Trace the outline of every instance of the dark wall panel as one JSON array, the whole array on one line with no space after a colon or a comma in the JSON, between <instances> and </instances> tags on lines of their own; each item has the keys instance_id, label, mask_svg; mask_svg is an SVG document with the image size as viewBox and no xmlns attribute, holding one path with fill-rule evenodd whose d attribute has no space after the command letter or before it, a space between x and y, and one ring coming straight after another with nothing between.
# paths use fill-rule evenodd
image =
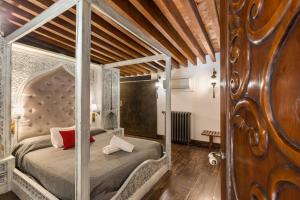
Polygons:
<instances>
[{"instance_id":1,"label":"dark wall panel","mask_svg":"<svg viewBox=\"0 0 300 200\"><path fill-rule=\"evenodd\" d=\"M121 101L120 118L121 127L125 128L125 134L147 137L156 138L157 134L157 107L155 81L141 81L137 82L129 82L121 83L120 94Z\"/></svg>"}]
</instances>

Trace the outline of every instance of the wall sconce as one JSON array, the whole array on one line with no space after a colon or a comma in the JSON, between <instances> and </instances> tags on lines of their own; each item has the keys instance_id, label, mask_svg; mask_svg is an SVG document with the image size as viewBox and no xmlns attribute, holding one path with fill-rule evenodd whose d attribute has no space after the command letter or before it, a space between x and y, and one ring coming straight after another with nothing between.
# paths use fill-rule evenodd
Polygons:
<instances>
[{"instance_id":1,"label":"wall sconce","mask_svg":"<svg viewBox=\"0 0 300 200\"><path fill-rule=\"evenodd\" d=\"M94 123L96 120L96 116L97 114L100 115L100 110L99 112L98 108L96 104L91 104L90 107L90 109L92 113L92 122Z\"/></svg>"},{"instance_id":2,"label":"wall sconce","mask_svg":"<svg viewBox=\"0 0 300 200\"><path fill-rule=\"evenodd\" d=\"M214 67L213 72L213 73L211 77L211 84L213 88L213 98L215 98L215 94L216 80L216 75L217 73Z\"/></svg>"},{"instance_id":3,"label":"wall sconce","mask_svg":"<svg viewBox=\"0 0 300 200\"><path fill-rule=\"evenodd\" d=\"M13 117L11 125L11 133L14 134L14 133L18 134L18 132L19 120L23 117L25 112L24 109L25 108L19 107L15 107L13 110Z\"/></svg>"}]
</instances>

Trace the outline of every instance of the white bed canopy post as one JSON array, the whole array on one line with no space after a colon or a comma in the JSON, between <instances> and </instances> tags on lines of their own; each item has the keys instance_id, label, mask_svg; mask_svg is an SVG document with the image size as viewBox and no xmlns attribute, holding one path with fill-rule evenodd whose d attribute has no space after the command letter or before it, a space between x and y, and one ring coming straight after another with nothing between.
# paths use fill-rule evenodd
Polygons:
<instances>
[{"instance_id":1,"label":"white bed canopy post","mask_svg":"<svg viewBox=\"0 0 300 200\"><path fill-rule=\"evenodd\" d=\"M77 3L76 24L76 59L75 78L76 82L75 95L75 103L76 113L75 117L76 129L76 154L75 197L76 200L90 200L90 181L89 172L90 148L90 140L89 142L90 135L89 131L90 127L90 60L91 21L91 2L87 0L81 0Z\"/></svg>"},{"instance_id":2,"label":"white bed canopy post","mask_svg":"<svg viewBox=\"0 0 300 200\"><path fill-rule=\"evenodd\" d=\"M165 60L165 67L166 87L166 96L165 107L166 105L165 122L165 150L168 157L168 168L170 171L171 167L171 77L172 59L170 56L163 54L158 54L160 55L156 55L139 58L124 61L114 62L116 63L105 64L102 66L106 69L107 69L124 66L128 66L136 64L145 63L153 61Z\"/></svg>"},{"instance_id":3,"label":"white bed canopy post","mask_svg":"<svg viewBox=\"0 0 300 200\"><path fill-rule=\"evenodd\" d=\"M170 171L171 169L171 57L168 57L165 59L166 63L165 71L166 79L166 110L165 133L166 152L168 157L168 166Z\"/></svg>"},{"instance_id":4,"label":"white bed canopy post","mask_svg":"<svg viewBox=\"0 0 300 200\"><path fill-rule=\"evenodd\" d=\"M128 61L119 62L106 65L103 66L108 68L113 67L118 67L123 66L119 64L127 65L135 63L141 63L166 59L166 82L167 86L166 91L166 133L166 149L169 161L169 170L171 167L171 80L170 82L171 76L171 59L170 55L171 55L170 51L166 48L157 40L145 34L130 21L123 16L115 9L109 5L109 1L105 0L93 0L94 8L101 12L115 22L145 43L162 53L161 55L157 55L152 57L151 56L143 58L135 59Z\"/></svg>"},{"instance_id":5,"label":"white bed canopy post","mask_svg":"<svg viewBox=\"0 0 300 200\"><path fill-rule=\"evenodd\" d=\"M1 125L2 129L1 138L1 157L3 156L5 157L10 155L11 149L11 136L10 132L11 124L11 78L12 74L11 70L11 44L7 43L7 40L3 38L0 35L0 51L2 59L1 64L0 62L1 68L1 98L2 96L1 103L1 108L2 106L1 115Z\"/></svg>"},{"instance_id":6,"label":"white bed canopy post","mask_svg":"<svg viewBox=\"0 0 300 200\"><path fill-rule=\"evenodd\" d=\"M6 38L7 43L12 43L16 41L31 32L40 27L46 23L50 21L76 4L79 0L59 0L56 2L47 9L34 18L30 21L18 29L13 32L9 35Z\"/></svg>"}]
</instances>

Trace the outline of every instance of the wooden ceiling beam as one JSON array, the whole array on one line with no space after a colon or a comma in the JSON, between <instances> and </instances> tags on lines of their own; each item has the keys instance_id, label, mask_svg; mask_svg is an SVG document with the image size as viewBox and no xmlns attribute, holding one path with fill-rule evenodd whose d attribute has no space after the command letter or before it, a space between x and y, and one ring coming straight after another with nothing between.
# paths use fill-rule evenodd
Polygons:
<instances>
[{"instance_id":1,"label":"wooden ceiling beam","mask_svg":"<svg viewBox=\"0 0 300 200\"><path fill-rule=\"evenodd\" d=\"M183 17L184 15L184 18L190 29L199 43L199 44L202 43L205 48L206 51L212 60L215 61L216 59L214 50L207 32L204 24L198 11L197 6L194 0L184 0L186 1L178 0L173 0L177 8L180 12Z\"/></svg>"},{"instance_id":2,"label":"wooden ceiling beam","mask_svg":"<svg viewBox=\"0 0 300 200\"><path fill-rule=\"evenodd\" d=\"M157 55L160 53L142 41L140 39L129 32L114 21L105 15L104 15L97 10L96 9L92 9L95 14L101 17L101 18L109 23L120 31L125 34L133 40L138 43L146 49L148 51L145 53L149 53L150 56L152 54ZM153 61L162 67L164 68L165 66L165 62L163 61ZM179 68L179 63L173 59L174 66L177 68Z\"/></svg>"},{"instance_id":3,"label":"wooden ceiling beam","mask_svg":"<svg viewBox=\"0 0 300 200\"><path fill-rule=\"evenodd\" d=\"M94 12L96 12L96 13L92 13L92 30L96 31L98 29L109 35L111 35L116 36L113 38L119 41L114 43L120 44L118 43L120 42L127 46L129 47L129 52L130 50L132 54L134 54L134 59L139 53L139 56L147 56L152 55L151 51L148 50L144 48L143 47L140 43L135 42L132 38L127 35L124 34L118 29L108 22L101 18L103 15L100 16L100 13L94 9ZM150 66L150 68L155 69L163 70L164 69L164 65L160 63L151 62L146 64ZM69 10L74 14L75 14L76 10L72 8L72 9ZM132 48L133 51L131 51Z\"/></svg>"},{"instance_id":4,"label":"wooden ceiling beam","mask_svg":"<svg viewBox=\"0 0 300 200\"><path fill-rule=\"evenodd\" d=\"M72 54L74 57L75 50L73 41L70 41L60 36L58 36L52 33L53 32L48 32L43 29L43 27L40 28L35 30L34 32L30 33L30 37L32 38L36 38L39 40L44 42L55 46L55 45L66 51L70 52L69 55ZM123 59L118 58L114 58L112 59L104 55L100 55L97 51L93 50L91 52L91 58L99 63L109 63L119 61ZM144 67L131 66L129 72L130 70L130 73L126 72L127 75L138 75L149 74L150 72L149 70L144 68ZM10 16L10 20L11 24L15 25L16 29L22 26L26 23L26 20L17 18L16 16Z\"/></svg>"},{"instance_id":5,"label":"wooden ceiling beam","mask_svg":"<svg viewBox=\"0 0 300 200\"><path fill-rule=\"evenodd\" d=\"M122 28L119 29L115 27L111 24L103 19L102 18L103 15L100 14L99 11L95 11L95 13L92 13L92 17L93 23L91 23L101 30L107 33L107 34L111 34L115 36L114 38L126 45L130 47L137 52L142 56L146 56L153 55L153 53L144 47L145 45L142 46L141 44L142 42L139 43L134 40L126 34L125 34L119 30ZM164 68L164 65L161 63L159 62L155 65L159 65Z\"/></svg>"},{"instance_id":6,"label":"wooden ceiling beam","mask_svg":"<svg viewBox=\"0 0 300 200\"><path fill-rule=\"evenodd\" d=\"M6 36L6 42L10 44L14 42L43 25L47 23L53 19L57 16L69 9L71 7L76 5L78 1L79 0L71 0L67 1L63 0L58 0L58 1L39 14L39 15L34 18L29 22L25 24L17 30Z\"/></svg>"},{"instance_id":7,"label":"wooden ceiling beam","mask_svg":"<svg viewBox=\"0 0 300 200\"><path fill-rule=\"evenodd\" d=\"M123 44L124 43L121 43L113 37L110 35L97 29L92 28L92 35L102 40L103 40L116 48L117 48L122 51L124 51L129 54L134 58L140 57L144 57L138 52L137 52ZM157 70L163 71L164 69L164 68L156 63L150 63L150 65L154 68L159 69Z\"/></svg>"},{"instance_id":8,"label":"wooden ceiling beam","mask_svg":"<svg viewBox=\"0 0 300 200\"><path fill-rule=\"evenodd\" d=\"M133 73L137 75L142 75L145 73L138 68L132 66L131 70L129 72L127 69L128 72Z\"/></svg>"},{"instance_id":9,"label":"wooden ceiling beam","mask_svg":"<svg viewBox=\"0 0 300 200\"><path fill-rule=\"evenodd\" d=\"M56 34L51 31L45 30L45 28L43 26L35 30L35 32L47 38L51 38L51 39L61 43L67 46L75 49L75 41L69 40L64 37L60 36ZM123 60L123 59L115 55L115 56L111 54L106 52L102 49L99 49L99 47L94 47L96 46L92 44L91 46L92 46L91 50L99 56L101 55L103 60L106 60L107 62ZM10 16L9 18L11 22L19 27L23 26L23 25L27 22L23 20L14 16Z\"/></svg>"},{"instance_id":10,"label":"wooden ceiling beam","mask_svg":"<svg viewBox=\"0 0 300 200\"><path fill-rule=\"evenodd\" d=\"M92 41L100 46L104 50L108 51L112 54L117 55L122 58L121 59L121 60L125 60L135 58L126 53L121 50L118 49L111 45L107 43L105 45L105 42L94 36L92 36ZM150 65L144 64L143 64L139 67L145 68L151 71L156 73L158 70Z\"/></svg>"},{"instance_id":11,"label":"wooden ceiling beam","mask_svg":"<svg viewBox=\"0 0 300 200\"><path fill-rule=\"evenodd\" d=\"M62 30L58 31L59 28L55 26L50 23L47 24L47 25L40 28L41 29L44 29L49 32L50 36L52 34L56 34L56 36L52 35L52 39L56 37L65 44L69 46L75 46L75 32L72 34L63 30ZM113 51L109 51L106 49L111 49L111 47L105 49L96 42L92 42L92 49L94 49L97 53L101 54L105 57L108 57L117 61L123 60L130 59L130 57L122 57L118 55ZM23 16L17 14L13 14L16 15L13 17L18 17L23 20L27 21L31 21L29 20L34 17L34 15L26 13L26 15L24 10L22 13ZM142 67L141 65L143 72L148 73L148 69L154 72L157 72L157 69L150 66L146 67L149 68L146 70L143 65ZM42 31L43 33L42 32L43 35L47 35L46 31ZM20 24L24 24L26 22L21 22L19 21ZM113 60L107 60L107 58L106 59L107 63L108 62ZM97 39L99 43L100 40L96 38L93 39ZM21 12L19 9L17 13ZM60 31L64 32L60 34ZM22 17L25 15L27 17ZM13 9L16 10L16 8ZM101 43L103 43L102 40ZM40 31L41 34L41 30Z\"/></svg>"},{"instance_id":12,"label":"wooden ceiling beam","mask_svg":"<svg viewBox=\"0 0 300 200\"><path fill-rule=\"evenodd\" d=\"M142 74L147 74L151 72L147 69L146 69L142 66L135 65L131 65L127 67L141 75Z\"/></svg>"},{"instance_id":13,"label":"wooden ceiling beam","mask_svg":"<svg viewBox=\"0 0 300 200\"><path fill-rule=\"evenodd\" d=\"M92 50L95 56L93 57L100 57L105 63L125 59L129 59L146 56L153 55L153 53L158 53L152 48L144 43L113 21L106 20L95 14L92 15L102 23L92 26L95 26L96 33L92 32ZM38 34L58 42L59 39L60 45L68 45L73 44L75 40L75 14L69 11L67 11L62 14L48 23L38 30ZM45 0L41 1L31 0L24 1L20 0L4 0L7 4L23 13L15 12L14 15L22 20L28 21L42 12L54 3L50 0ZM158 62L144 63L139 65L140 69L145 73L153 72L157 72L157 70L164 70L164 61ZM179 63L175 61L173 67L179 68ZM121 37L114 38L113 35L120 35L117 33L121 33ZM102 26L108 27L109 32ZM74 7L70 10L74 11ZM46 34L47 30L50 34ZM120 42L121 38L123 42ZM113 45L111 41L114 41ZM120 47L120 44L124 45ZM145 48L146 46L150 48Z\"/></svg>"},{"instance_id":14,"label":"wooden ceiling beam","mask_svg":"<svg viewBox=\"0 0 300 200\"><path fill-rule=\"evenodd\" d=\"M112 26L119 30L119 31L123 33L128 37L135 41L135 42L139 44L143 47L145 48L145 53L147 54L141 54L145 56L150 55L156 55L160 53L158 52L148 45L132 34L128 32L128 31L123 28L118 24L106 16L101 13L96 9L92 9L94 13L92 16L92 18L96 17L93 15L98 15L102 19L108 23ZM154 63L156 63L162 67L163 67L164 69L165 65L163 61L158 61ZM178 67L179 69L179 63L176 61L174 61L177 69ZM113 34L115 34L115 31L113 31Z\"/></svg>"},{"instance_id":15,"label":"wooden ceiling beam","mask_svg":"<svg viewBox=\"0 0 300 200\"><path fill-rule=\"evenodd\" d=\"M126 71L128 70L122 69L120 69L120 72L122 72L126 74L126 76L131 76L135 74L131 74L133 73Z\"/></svg>"},{"instance_id":16,"label":"wooden ceiling beam","mask_svg":"<svg viewBox=\"0 0 300 200\"><path fill-rule=\"evenodd\" d=\"M36 38L32 37L30 34L23 37L18 40L21 44L25 44L25 45L34 47L45 50L56 53L66 55L70 57L74 57L75 52L72 52L67 50L63 48L61 48L55 45L46 43L46 42L41 41ZM94 60L95 63L100 64L102 64L98 61L96 61Z\"/></svg>"},{"instance_id":17,"label":"wooden ceiling beam","mask_svg":"<svg viewBox=\"0 0 300 200\"><path fill-rule=\"evenodd\" d=\"M147 72L144 72L148 74L152 72L155 73L156 73L158 72L150 69L149 68L146 64L143 63L143 64L136 65L143 69L147 70Z\"/></svg>"},{"instance_id":18,"label":"wooden ceiling beam","mask_svg":"<svg viewBox=\"0 0 300 200\"><path fill-rule=\"evenodd\" d=\"M152 55L152 52L151 54L144 52L145 50L144 48L134 41L129 37L121 32L117 29L112 26L107 22L97 15L96 14L92 14L92 23L95 27L108 34L110 34L114 35L114 38L128 46L141 54L145 56Z\"/></svg>"},{"instance_id":19,"label":"wooden ceiling beam","mask_svg":"<svg viewBox=\"0 0 300 200\"><path fill-rule=\"evenodd\" d=\"M145 50L144 48L130 38L125 35L117 29L97 15L93 13L92 14L92 26L94 26L94 28L97 28L106 33L114 35L116 39L138 52L142 53L142 56L143 55L147 56L150 54L143 54ZM75 26L76 12L75 8L71 8L62 15L58 17L70 23ZM45 9L53 3L51 0L44 0L41 2L37 2L37 4L41 6L44 5L42 9Z\"/></svg>"},{"instance_id":20,"label":"wooden ceiling beam","mask_svg":"<svg viewBox=\"0 0 300 200\"><path fill-rule=\"evenodd\" d=\"M136 66L131 66L126 69L127 71L135 74L136 75L142 75L148 73L141 70L141 69Z\"/></svg>"},{"instance_id":21,"label":"wooden ceiling beam","mask_svg":"<svg viewBox=\"0 0 300 200\"><path fill-rule=\"evenodd\" d=\"M120 70L120 75L123 77L127 77L132 76L134 75L126 71L122 70Z\"/></svg>"},{"instance_id":22,"label":"wooden ceiling beam","mask_svg":"<svg viewBox=\"0 0 300 200\"><path fill-rule=\"evenodd\" d=\"M133 5L130 2L122 0L106 0L104 1L108 4L115 10L127 19L132 23L145 34L149 37L152 38L157 41L161 44L167 49L171 52L173 58L179 62L183 66L187 65L187 59L165 38L163 34L156 29Z\"/></svg>"},{"instance_id":23,"label":"wooden ceiling beam","mask_svg":"<svg viewBox=\"0 0 300 200\"><path fill-rule=\"evenodd\" d=\"M139 69L136 71L140 72L138 73L139 75L150 74L150 71L146 70L148 71L142 71L141 68L137 67L134 66L136 65L131 65L129 66L123 67L119 67L119 69L123 69L130 70L128 71L135 69Z\"/></svg>"},{"instance_id":24,"label":"wooden ceiling beam","mask_svg":"<svg viewBox=\"0 0 300 200\"><path fill-rule=\"evenodd\" d=\"M101 17L94 13L92 13L92 30L93 32L97 32L99 36L100 32L97 30L99 29L105 33L109 35L106 36L115 35L114 39L117 39L119 42L115 41L116 44L120 45L120 41L121 42L125 45L129 47L126 51L126 52L131 51L131 52L134 56L130 58L135 58L136 55L143 56L141 55L147 56L152 55L152 53L146 49L144 48L138 43L134 41L129 37L128 36L123 34L120 30L114 27L110 24L101 18ZM148 69L149 68L152 71L163 70L164 66L160 64L152 62L151 63L147 63L144 65L149 65ZM72 8L63 14L67 14L69 19L74 17L71 15L75 15L76 11L74 8ZM124 58L127 59L129 58Z\"/></svg>"},{"instance_id":25,"label":"wooden ceiling beam","mask_svg":"<svg viewBox=\"0 0 300 200\"><path fill-rule=\"evenodd\" d=\"M220 23L218 13L217 6L215 0L204 0L207 6L206 7L208 11L209 17L212 21L212 24L214 24L214 32L215 32L218 45L218 48L220 48ZM198 9L200 13L199 7L198 5Z\"/></svg>"},{"instance_id":26,"label":"wooden ceiling beam","mask_svg":"<svg viewBox=\"0 0 300 200\"><path fill-rule=\"evenodd\" d=\"M138 43L133 41L131 41L131 37L126 37L126 35L124 36L120 30L115 28L110 24L98 16L96 14L92 13L92 30L94 30L98 28L108 34L116 36L118 38L119 36L119 41L123 43L129 47L133 49L138 53L145 56L152 55L152 53L148 50L144 48L139 44L143 42ZM76 12L75 8L71 8L62 15L60 16L59 17L66 21L75 25L75 18ZM150 66L148 68L152 71L157 72L157 68L159 70L163 70L165 65L157 63L152 62L154 63L148 63L144 64ZM45 9L53 3L51 0L45 0L41 2L40 2L35 3L39 5L44 9ZM29 1L36 2L32 0L31 0ZM101 28L98 26L100 24ZM149 47L150 46L144 45L145 46ZM134 58L136 57L132 57L130 58ZM127 59L129 58L125 58L123 59ZM125 51L128 52L128 50ZM93 42L93 37L92 40Z\"/></svg>"},{"instance_id":27,"label":"wooden ceiling beam","mask_svg":"<svg viewBox=\"0 0 300 200\"><path fill-rule=\"evenodd\" d=\"M143 14L146 19L152 23L157 30L161 32L178 51L182 54L194 65L198 62L195 55L187 45L180 35L179 34L173 27L171 24L165 17L160 10L153 1L133 0L129 0L134 7L141 13Z\"/></svg>"},{"instance_id":28,"label":"wooden ceiling beam","mask_svg":"<svg viewBox=\"0 0 300 200\"><path fill-rule=\"evenodd\" d=\"M142 75L142 73L138 72L132 68L131 69L129 68L124 69L126 68L123 69L123 70L133 75Z\"/></svg>"},{"instance_id":29,"label":"wooden ceiling beam","mask_svg":"<svg viewBox=\"0 0 300 200\"><path fill-rule=\"evenodd\" d=\"M9 10L16 10L17 8L17 13L21 13L20 15L24 16L29 19L30 19L37 15L54 2L46 0L40 2L33 0L28 0L31 2L27 2L19 0L14 1L10 0L5 0L7 4L11 4ZM75 15L69 11L65 11L64 15L61 15L45 25L53 30L58 30L64 35L75 40L75 19ZM93 32L92 35L92 44L97 37L99 43L99 38L104 44L109 44L129 55L128 59L132 58L141 57L144 55L137 52L124 45L119 42L109 34L106 34L97 29L92 26L92 29L96 32L96 36ZM164 64L163 62L159 64L154 62L146 64L150 70L154 71L158 70L163 71L164 69ZM173 62L174 66L178 69L179 65L177 62ZM98 37L100 33L101 37ZM67 15L68 17L63 16ZM113 41L113 43L110 42ZM111 49L114 50L116 49Z\"/></svg>"},{"instance_id":30,"label":"wooden ceiling beam","mask_svg":"<svg viewBox=\"0 0 300 200\"><path fill-rule=\"evenodd\" d=\"M21 0L5 0L3 1L22 10L34 16L36 16L40 14L40 13L44 11L44 9L42 9L34 4L31 3L27 1ZM50 23L59 27L71 33L75 30L76 30L76 26L69 23L66 23L66 21L62 20L58 17L55 18L49 22L47 23Z\"/></svg>"},{"instance_id":31,"label":"wooden ceiling beam","mask_svg":"<svg viewBox=\"0 0 300 200\"><path fill-rule=\"evenodd\" d=\"M120 70L120 76L122 77L126 76L126 74Z\"/></svg>"},{"instance_id":32,"label":"wooden ceiling beam","mask_svg":"<svg viewBox=\"0 0 300 200\"><path fill-rule=\"evenodd\" d=\"M154 54L158 54L158 52L156 51L148 45L143 42L136 37L134 36L123 28L122 28L104 15L101 15L96 9L92 9L92 20L96 22L97 23L99 18L97 16L102 17L100 18L101 22L101 26L105 28L110 28L109 30L109 34L112 34L118 36L118 33L122 32L123 33L128 37L125 41L129 41L129 37L131 39L139 45L143 47L143 48L138 49L146 53L145 56ZM74 7L64 13L63 15L59 16L70 23L75 20L71 20L69 19L75 18L76 12L76 8ZM33 3L38 4L45 9L53 4L56 1L48 0L44 0L41 2L36 2L36 0L28 0ZM112 30L111 27L112 26L119 30ZM105 24L102 23L104 22Z\"/></svg>"},{"instance_id":33,"label":"wooden ceiling beam","mask_svg":"<svg viewBox=\"0 0 300 200\"><path fill-rule=\"evenodd\" d=\"M150 56L151 54L156 55L160 53L154 49L150 46L145 43L135 36L125 29L121 27L121 26L111 19L105 15L104 15L97 10L98 9L92 8L93 13L94 13L99 16L104 20L110 24L114 27L118 29L118 30L126 35L146 49L148 51L145 53L149 53Z\"/></svg>"},{"instance_id":34,"label":"wooden ceiling beam","mask_svg":"<svg viewBox=\"0 0 300 200\"><path fill-rule=\"evenodd\" d=\"M47 38L35 32L31 32L29 35L29 37L32 37L47 44L51 44L52 46L56 46L64 50L65 51L72 52L73 56L75 53L75 49L69 47L64 45L65 44L61 44L61 43L54 40L50 38ZM98 63L108 63L108 62L98 57L94 56L94 54L92 54L90 58Z\"/></svg>"},{"instance_id":35,"label":"wooden ceiling beam","mask_svg":"<svg viewBox=\"0 0 300 200\"><path fill-rule=\"evenodd\" d=\"M183 18L175 5L172 0L163 0L165 1L159 0L154 0L155 4L158 6L161 11L174 27L183 39L188 45L194 53L200 59L203 64L206 63L205 52L203 52L204 47L201 47L196 39L185 22Z\"/></svg>"},{"instance_id":36,"label":"wooden ceiling beam","mask_svg":"<svg viewBox=\"0 0 300 200\"><path fill-rule=\"evenodd\" d=\"M65 38L60 38L60 36L55 35L50 32L45 31L41 28L39 28L34 31L33 32L37 35L47 38L49 41L53 41L56 43L54 44L59 44L59 46L70 51L75 52L75 47L73 43L69 41L64 39ZM118 61L120 60L109 58L108 56L98 53L100 52L94 49L91 49L91 56L92 54L95 58L102 59L100 60L105 62L103 63L109 63ZM20 19L12 19L10 18L9 20L10 22L18 27L22 27L24 23L24 22L17 21Z\"/></svg>"},{"instance_id":37,"label":"wooden ceiling beam","mask_svg":"<svg viewBox=\"0 0 300 200\"><path fill-rule=\"evenodd\" d=\"M132 65L127 67L132 68L134 68L135 69L143 74L148 74L151 72L149 70L144 68L144 67L137 65Z\"/></svg>"},{"instance_id":38,"label":"wooden ceiling beam","mask_svg":"<svg viewBox=\"0 0 300 200\"><path fill-rule=\"evenodd\" d=\"M140 55L131 57L132 58L147 56L154 54L160 54L151 47L132 34L101 13L96 9L92 9L92 20L97 22L95 23L97 24L92 23L92 28L93 30L93 25L95 25L103 31L110 35L115 36L116 39L135 50ZM60 16L63 19L70 22L75 18L76 11L74 7L73 7ZM165 65L164 61L157 61L159 62L155 62L145 63L150 66L148 68L156 70L160 70L164 71ZM52 5L53 1L51 0L43 0L44 9L45 9L49 6ZM173 60L173 65L175 68L179 68L179 64L177 61ZM36 0L30 0L28 1L36 2ZM132 39L134 42L129 43ZM125 36L121 34L121 33L125 34ZM41 4L40 1L39 4ZM99 25L100 27L97 26Z\"/></svg>"},{"instance_id":39,"label":"wooden ceiling beam","mask_svg":"<svg viewBox=\"0 0 300 200\"><path fill-rule=\"evenodd\" d=\"M123 71L120 70L120 76L123 77L128 75Z\"/></svg>"}]
</instances>

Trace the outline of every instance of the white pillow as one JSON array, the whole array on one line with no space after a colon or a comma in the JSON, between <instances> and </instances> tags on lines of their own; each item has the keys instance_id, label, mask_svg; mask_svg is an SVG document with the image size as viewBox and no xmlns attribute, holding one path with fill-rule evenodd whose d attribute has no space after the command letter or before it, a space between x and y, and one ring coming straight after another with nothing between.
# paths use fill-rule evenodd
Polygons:
<instances>
[{"instance_id":1,"label":"white pillow","mask_svg":"<svg viewBox=\"0 0 300 200\"><path fill-rule=\"evenodd\" d=\"M75 128L75 126L71 126L73 127L58 127L50 128L51 137L51 141L52 145L56 148L62 148L64 146L63 141L63 139L59 131L65 131L74 130Z\"/></svg>"}]
</instances>

